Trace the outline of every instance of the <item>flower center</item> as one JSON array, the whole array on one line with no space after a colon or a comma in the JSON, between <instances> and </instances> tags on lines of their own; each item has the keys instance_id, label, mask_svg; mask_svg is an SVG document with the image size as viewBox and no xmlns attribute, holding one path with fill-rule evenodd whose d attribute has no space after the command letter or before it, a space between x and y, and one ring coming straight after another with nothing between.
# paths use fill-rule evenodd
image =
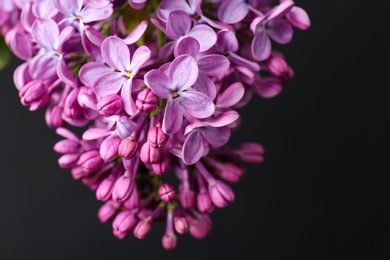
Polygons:
<instances>
[{"instance_id":1,"label":"flower center","mask_svg":"<svg viewBox=\"0 0 390 260\"><path fill-rule=\"evenodd\" d=\"M175 92L172 92L172 98L175 98L179 96L178 92L177 91L173 91Z\"/></svg>"},{"instance_id":2,"label":"flower center","mask_svg":"<svg viewBox=\"0 0 390 260\"><path fill-rule=\"evenodd\" d=\"M131 72L127 72L126 75L126 77L131 78L132 77L132 73Z\"/></svg>"}]
</instances>

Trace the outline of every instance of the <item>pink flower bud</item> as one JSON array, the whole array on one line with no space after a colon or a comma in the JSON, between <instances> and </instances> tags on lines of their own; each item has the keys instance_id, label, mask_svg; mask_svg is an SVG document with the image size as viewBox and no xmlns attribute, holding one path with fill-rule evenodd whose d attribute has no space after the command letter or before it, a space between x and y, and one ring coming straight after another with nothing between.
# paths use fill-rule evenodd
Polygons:
<instances>
[{"instance_id":1,"label":"pink flower bud","mask_svg":"<svg viewBox=\"0 0 390 260\"><path fill-rule=\"evenodd\" d=\"M83 108L79 105L78 101L78 97L79 89L73 89L68 95L65 101L64 108L64 115L67 117L74 119L84 119L84 117Z\"/></svg>"},{"instance_id":2,"label":"pink flower bud","mask_svg":"<svg viewBox=\"0 0 390 260\"><path fill-rule=\"evenodd\" d=\"M162 150L161 153L160 159L155 163L152 164L153 171L158 175L162 175L169 172L169 171L171 167L171 158L169 152L165 150ZM151 149L154 149L152 146Z\"/></svg>"},{"instance_id":3,"label":"pink flower bud","mask_svg":"<svg viewBox=\"0 0 390 260\"><path fill-rule=\"evenodd\" d=\"M137 225L135 227L133 233L136 238L141 239L146 238L144 237L148 236L151 231L152 228L149 220L144 219L140 221L139 221Z\"/></svg>"},{"instance_id":4,"label":"pink flower bud","mask_svg":"<svg viewBox=\"0 0 390 260\"><path fill-rule=\"evenodd\" d=\"M210 231L206 225L202 222L201 221L196 219L197 220L192 221L189 228L189 231L192 236L197 239L204 239Z\"/></svg>"},{"instance_id":5,"label":"pink flower bud","mask_svg":"<svg viewBox=\"0 0 390 260\"><path fill-rule=\"evenodd\" d=\"M173 186L169 184L166 183L159 187L158 192L159 195L162 201L167 202L173 201L176 197L176 192Z\"/></svg>"},{"instance_id":6,"label":"pink flower bud","mask_svg":"<svg viewBox=\"0 0 390 260\"><path fill-rule=\"evenodd\" d=\"M101 168L104 163L103 159L102 159L98 150L91 150L84 153L80 156L79 163L82 167L85 172L92 172L96 171L100 168Z\"/></svg>"},{"instance_id":7,"label":"pink flower bud","mask_svg":"<svg viewBox=\"0 0 390 260\"><path fill-rule=\"evenodd\" d=\"M80 143L78 141L74 140L65 139L56 143L53 149L58 153L65 154L72 154L79 153L81 149Z\"/></svg>"},{"instance_id":8,"label":"pink flower bud","mask_svg":"<svg viewBox=\"0 0 390 260\"><path fill-rule=\"evenodd\" d=\"M157 149L151 146L149 146L151 145L147 142L143 144L143 145L140 152L140 159L146 164L157 163L159 160L161 156L161 152L160 149Z\"/></svg>"},{"instance_id":9,"label":"pink flower bud","mask_svg":"<svg viewBox=\"0 0 390 260\"><path fill-rule=\"evenodd\" d=\"M127 200L130 196L134 183L130 177L122 175L122 176L117 179L114 186L112 193L112 196L113 200L120 202L123 202Z\"/></svg>"},{"instance_id":10,"label":"pink flower bud","mask_svg":"<svg viewBox=\"0 0 390 260\"><path fill-rule=\"evenodd\" d=\"M276 54L272 55L267 59L266 63L271 74L272 74L276 77L278 77L284 74L287 70L288 66L283 56L277 54L275 55Z\"/></svg>"},{"instance_id":11,"label":"pink flower bud","mask_svg":"<svg viewBox=\"0 0 390 260\"><path fill-rule=\"evenodd\" d=\"M226 164L221 164L221 167L217 173L219 177L226 181L233 183L237 183L244 173L244 170L240 167L232 163L224 163Z\"/></svg>"},{"instance_id":12,"label":"pink flower bud","mask_svg":"<svg viewBox=\"0 0 390 260\"><path fill-rule=\"evenodd\" d=\"M185 209L191 209L195 208L196 193L192 190L184 188L184 189L181 190L179 194L179 199L181 206Z\"/></svg>"},{"instance_id":13,"label":"pink flower bud","mask_svg":"<svg viewBox=\"0 0 390 260\"><path fill-rule=\"evenodd\" d=\"M120 144L118 150L118 154L123 158L127 159L131 159L137 153L138 149L138 142L136 141L130 136L130 137L123 139Z\"/></svg>"},{"instance_id":14,"label":"pink flower bud","mask_svg":"<svg viewBox=\"0 0 390 260\"><path fill-rule=\"evenodd\" d=\"M197 198L197 205L200 212L205 213L207 212L208 213L212 212L214 208L214 205L208 192L201 192L203 193L198 193Z\"/></svg>"},{"instance_id":15,"label":"pink flower bud","mask_svg":"<svg viewBox=\"0 0 390 260\"><path fill-rule=\"evenodd\" d=\"M134 208L138 207L140 201L138 192L136 187L135 186L132 190L132 191L129 198L123 203L123 206L127 209L136 209Z\"/></svg>"},{"instance_id":16,"label":"pink flower bud","mask_svg":"<svg viewBox=\"0 0 390 260\"><path fill-rule=\"evenodd\" d=\"M78 167L73 167L71 170L72 177L76 180L78 180L87 176L89 174L85 172L81 166L76 166Z\"/></svg>"},{"instance_id":17,"label":"pink flower bud","mask_svg":"<svg viewBox=\"0 0 390 260\"><path fill-rule=\"evenodd\" d=\"M99 200L104 201L108 201L110 198L111 200L112 191L114 186L115 180L111 177L107 177L101 182L97 188L96 193L96 198Z\"/></svg>"},{"instance_id":18,"label":"pink flower bud","mask_svg":"<svg viewBox=\"0 0 390 260\"><path fill-rule=\"evenodd\" d=\"M308 29L311 25L310 19L306 11L299 7L295 6L294 6L289 13L286 14L287 21L288 20L291 24L291 25L298 29L303 30L304 30Z\"/></svg>"},{"instance_id":19,"label":"pink flower bud","mask_svg":"<svg viewBox=\"0 0 390 260\"><path fill-rule=\"evenodd\" d=\"M165 234L162 238L162 244L164 248L164 249L168 250L172 250L176 248L177 242L177 237L173 232Z\"/></svg>"},{"instance_id":20,"label":"pink flower bud","mask_svg":"<svg viewBox=\"0 0 390 260\"><path fill-rule=\"evenodd\" d=\"M58 105L57 105L47 109L45 116L46 122L49 127L57 128L61 127L65 125L65 122L62 117L63 111L63 107Z\"/></svg>"},{"instance_id":21,"label":"pink flower bud","mask_svg":"<svg viewBox=\"0 0 390 260\"><path fill-rule=\"evenodd\" d=\"M153 111L156 107L157 104L159 100L157 96L148 88L147 88L143 90L138 94L136 102L136 106L138 110L145 113L149 113Z\"/></svg>"},{"instance_id":22,"label":"pink flower bud","mask_svg":"<svg viewBox=\"0 0 390 260\"><path fill-rule=\"evenodd\" d=\"M165 134L162 130L160 126L156 126L149 130L148 134L148 138L149 144L155 148L160 148L164 146L168 140L168 135Z\"/></svg>"},{"instance_id":23,"label":"pink flower bud","mask_svg":"<svg viewBox=\"0 0 390 260\"><path fill-rule=\"evenodd\" d=\"M232 190L229 186L224 183L220 181L215 181L215 182L209 185L209 191L211 199L216 206L222 208L227 206L229 202L233 202L235 198L234 192Z\"/></svg>"},{"instance_id":24,"label":"pink flower bud","mask_svg":"<svg viewBox=\"0 0 390 260\"><path fill-rule=\"evenodd\" d=\"M186 234L184 233L188 232L188 224L185 218L177 216L175 216L174 219L174 226L177 233L182 234Z\"/></svg>"},{"instance_id":25,"label":"pink flower bud","mask_svg":"<svg viewBox=\"0 0 390 260\"><path fill-rule=\"evenodd\" d=\"M133 230L137 223L138 222L135 216L129 211L122 211L116 216L112 224L113 230L122 233L128 234ZM123 238L122 236L118 238Z\"/></svg>"},{"instance_id":26,"label":"pink flower bud","mask_svg":"<svg viewBox=\"0 0 390 260\"><path fill-rule=\"evenodd\" d=\"M102 224L107 222L113 217L120 206L120 204L116 202L110 201L107 202L101 206L98 212L98 218Z\"/></svg>"},{"instance_id":27,"label":"pink flower bud","mask_svg":"<svg viewBox=\"0 0 390 260\"><path fill-rule=\"evenodd\" d=\"M21 103L25 106L31 106L30 108L31 112L39 109L46 105L49 100L49 96L47 88L43 83L42 81L38 80L33 80L28 83L21 89L19 93L19 97L21 98Z\"/></svg>"},{"instance_id":28,"label":"pink flower bud","mask_svg":"<svg viewBox=\"0 0 390 260\"><path fill-rule=\"evenodd\" d=\"M112 115L120 111L123 107L123 103L122 99L119 95L113 94L112 95L108 95L101 98L97 104L97 108L100 114L107 117Z\"/></svg>"}]
</instances>

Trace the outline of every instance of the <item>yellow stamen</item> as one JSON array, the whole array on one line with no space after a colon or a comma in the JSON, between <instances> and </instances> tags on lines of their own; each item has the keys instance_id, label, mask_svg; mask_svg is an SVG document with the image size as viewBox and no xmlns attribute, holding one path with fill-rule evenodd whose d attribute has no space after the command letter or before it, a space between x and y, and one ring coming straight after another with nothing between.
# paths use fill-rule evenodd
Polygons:
<instances>
[{"instance_id":1,"label":"yellow stamen","mask_svg":"<svg viewBox=\"0 0 390 260\"><path fill-rule=\"evenodd\" d=\"M178 93L179 92L174 91L176 92L172 92L172 98L175 98L179 96Z\"/></svg>"},{"instance_id":2,"label":"yellow stamen","mask_svg":"<svg viewBox=\"0 0 390 260\"><path fill-rule=\"evenodd\" d=\"M132 73L131 72L127 72L126 75L126 77L131 78L132 77Z\"/></svg>"},{"instance_id":3,"label":"yellow stamen","mask_svg":"<svg viewBox=\"0 0 390 260\"><path fill-rule=\"evenodd\" d=\"M194 15L195 20L198 20L201 16L197 13Z\"/></svg>"}]
</instances>

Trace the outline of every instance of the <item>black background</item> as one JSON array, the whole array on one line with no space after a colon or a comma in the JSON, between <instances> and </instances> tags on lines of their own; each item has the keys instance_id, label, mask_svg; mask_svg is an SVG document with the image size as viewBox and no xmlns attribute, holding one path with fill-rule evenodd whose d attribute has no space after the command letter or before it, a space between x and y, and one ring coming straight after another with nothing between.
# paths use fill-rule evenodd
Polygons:
<instances>
[{"instance_id":1,"label":"black background","mask_svg":"<svg viewBox=\"0 0 390 260\"><path fill-rule=\"evenodd\" d=\"M176 251L166 251L160 246L165 224L155 224L152 234L144 240L137 240L132 236L120 241L111 235L111 224L100 224L96 216L101 203L95 199L95 194L80 183L73 180L69 172L57 166L58 155L51 149L59 138L52 129L46 128L43 111L32 113L20 104L17 92L12 82L12 73L17 63L0 72L0 109L1 117L0 152L0 259L240 259L357 259L390 259L389 243L390 239L390 209L389 182L384 180L390 173L388 168L389 144L389 55L390 9L385 0L372 2L351 0L325 1L295 1L308 12L312 21L312 28L306 32L296 31L292 44L280 47L297 74L292 82L285 85L281 95L266 101L255 96L249 105L239 111L242 116L242 126L233 136L232 143L236 144L245 141L258 141L266 147L265 164L247 167L247 173L240 183L233 185L237 200L227 208L215 210L213 214L214 229L205 240L196 240L188 235L180 236Z\"/></svg>"}]
</instances>

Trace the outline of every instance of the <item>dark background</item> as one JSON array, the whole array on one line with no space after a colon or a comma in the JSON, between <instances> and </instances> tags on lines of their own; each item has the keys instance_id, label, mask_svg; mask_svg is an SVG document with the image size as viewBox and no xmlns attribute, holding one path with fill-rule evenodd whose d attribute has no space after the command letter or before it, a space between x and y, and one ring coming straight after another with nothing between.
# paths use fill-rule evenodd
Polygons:
<instances>
[{"instance_id":1,"label":"dark background","mask_svg":"<svg viewBox=\"0 0 390 260\"><path fill-rule=\"evenodd\" d=\"M233 185L237 200L227 208L214 210L214 229L205 240L196 240L188 235L180 236L177 249L169 252L163 250L160 243L165 224L155 225L152 233L148 238L139 241L132 236L120 241L111 235L111 224L100 224L96 216L100 203L95 198L95 194L80 183L73 180L69 172L57 166L58 155L51 149L59 137L45 125L43 111L32 113L21 105L11 77L16 63L0 72L0 109L1 117L0 154L1 165L0 184L0 259L240 259L357 259L390 259L389 197L387 176L390 172L388 168L389 144L389 55L390 9L385 0L372 2L351 0L325 1L295 1L309 13L313 27L306 32L296 31L293 42L281 48L296 72L296 79L286 85L278 97L268 100L255 97L245 109L241 109L242 127L233 135L232 144L247 141L258 141L266 147L265 164L247 168L247 173L240 183Z\"/></svg>"}]
</instances>

